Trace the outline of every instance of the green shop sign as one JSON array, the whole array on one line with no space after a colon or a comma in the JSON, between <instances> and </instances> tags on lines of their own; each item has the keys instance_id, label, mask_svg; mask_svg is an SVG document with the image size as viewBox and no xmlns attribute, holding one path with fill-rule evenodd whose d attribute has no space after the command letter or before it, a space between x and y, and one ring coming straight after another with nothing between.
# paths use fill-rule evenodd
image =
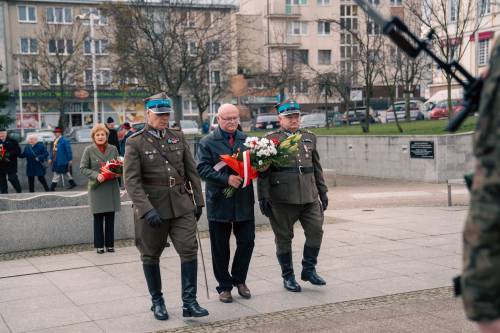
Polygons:
<instances>
[{"instance_id":1,"label":"green shop sign","mask_svg":"<svg viewBox=\"0 0 500 333\"><path fill-rule=\"evenodd\" d=\"M151 95L146 90L132 90L128 91L114 90L102 90L97 93L99 99L114 99L133 98L142 99ZM42 99L47 100L59 98L62 94L58 91L42 90L22 90L22 97L27 100ZM62 96L66 98L84 101L91 101L93 97L93 92L91 91L79 89L81 90L69 90L63 92ZM12 98L19 98L19 91L15 90L11 95Z\"/></svg>"}]
</instances>

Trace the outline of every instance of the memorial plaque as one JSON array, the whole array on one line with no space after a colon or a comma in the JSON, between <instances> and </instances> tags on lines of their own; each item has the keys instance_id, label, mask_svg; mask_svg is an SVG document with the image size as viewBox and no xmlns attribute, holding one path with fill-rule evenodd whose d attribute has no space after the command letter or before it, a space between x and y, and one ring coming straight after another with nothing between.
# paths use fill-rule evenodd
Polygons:
<instances>
[{"instance_id":1,"label":"memorial plaque","mask_svg":"<svg viewBox=\"0 0 500 333\"><path fill-rule=\"evenodd\" d=\"M434 159L434 142L432 141L410 141L410 158L429 159Z\"/></svg>"}]
</instances>

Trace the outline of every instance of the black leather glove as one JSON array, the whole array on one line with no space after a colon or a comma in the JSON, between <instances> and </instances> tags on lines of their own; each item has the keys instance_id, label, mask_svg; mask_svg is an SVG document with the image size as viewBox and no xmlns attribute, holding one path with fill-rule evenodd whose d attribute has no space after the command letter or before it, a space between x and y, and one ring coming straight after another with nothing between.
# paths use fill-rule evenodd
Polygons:
<instances>
[{"instance_id":1,"label":"black leather glove","mask_svg":"<svg viewBox=\"0 0 500 333\"><path fill-rule=\"evenodd\" d=\"M199 221L200 218L202 214L202 206L196 206L195 215L197 221Z\"/></svg>"},{"instance_id":2,"label":"black leather glove","mask_svg":"<svg viewBox=\"0 0 500 333\"><path fill-rule=\"evenodd\" d=\"M160 227L162 222L161 218L156 210L154 208L150 210L144 215L144 218L152 228L158 228Z\"/></svg>"},{"instance_id":3,"label":"black leather glove","mask_svg":"<svg viewBox=\"0 0 500 333\"><path fill-rule=\"evenodd\" d=\"M259 201L259 206L262 213L264 215L269 218L272 214L271 205L268 199L262 199L260 200Z\"/></svg>"},{"instance_id":4,"label":"black leather glove","mask_svg":"<svg viewBox=\"0 0 500 333\"><path fill-rule=\"evenodd\" d=\"M321 192L323 193L319 193L320 200L323 208L323 211L327 209L328 205L328 197L327 192Z\"/></svg>"}]
</instances>

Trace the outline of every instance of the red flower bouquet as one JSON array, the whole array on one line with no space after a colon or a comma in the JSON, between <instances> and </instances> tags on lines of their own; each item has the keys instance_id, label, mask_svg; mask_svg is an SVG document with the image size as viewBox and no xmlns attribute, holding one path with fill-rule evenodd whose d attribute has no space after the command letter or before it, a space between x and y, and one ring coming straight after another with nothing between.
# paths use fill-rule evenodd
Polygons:
<instances>
[{"instance_id":1,"label":"red flower bouquet","mask_svg":"<svg viewBox=\"0 0 500 333\"><path fill-rule=\"evenodd\" d=\"M103 181L101 183L120 177L123 173L123 161L121 160L111 160L104 163L103 163L100 169L100 174L103 178ZM91 188L93 188L97 187L100 183L101 182L95 181L91 183Z\"/></svg>"}]
</instances>

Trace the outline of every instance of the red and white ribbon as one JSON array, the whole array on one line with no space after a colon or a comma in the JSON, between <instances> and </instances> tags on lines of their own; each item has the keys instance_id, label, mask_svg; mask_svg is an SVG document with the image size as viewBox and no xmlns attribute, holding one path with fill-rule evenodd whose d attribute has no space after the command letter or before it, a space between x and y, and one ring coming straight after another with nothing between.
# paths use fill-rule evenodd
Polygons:
<instances>
[{"instance_id":1,"label":"red and white ribbon","mask_svg":"<svg viewBox=\"0 0 500 333\"><path fill-rule=\"evenodd\" d=\"M249 178L249 171L251 167L250 160L250 152L251 151L247 150L243 152L243 166L244 176L242 189L249 185L251 181Z\"/></svg>"}]
</instances>

